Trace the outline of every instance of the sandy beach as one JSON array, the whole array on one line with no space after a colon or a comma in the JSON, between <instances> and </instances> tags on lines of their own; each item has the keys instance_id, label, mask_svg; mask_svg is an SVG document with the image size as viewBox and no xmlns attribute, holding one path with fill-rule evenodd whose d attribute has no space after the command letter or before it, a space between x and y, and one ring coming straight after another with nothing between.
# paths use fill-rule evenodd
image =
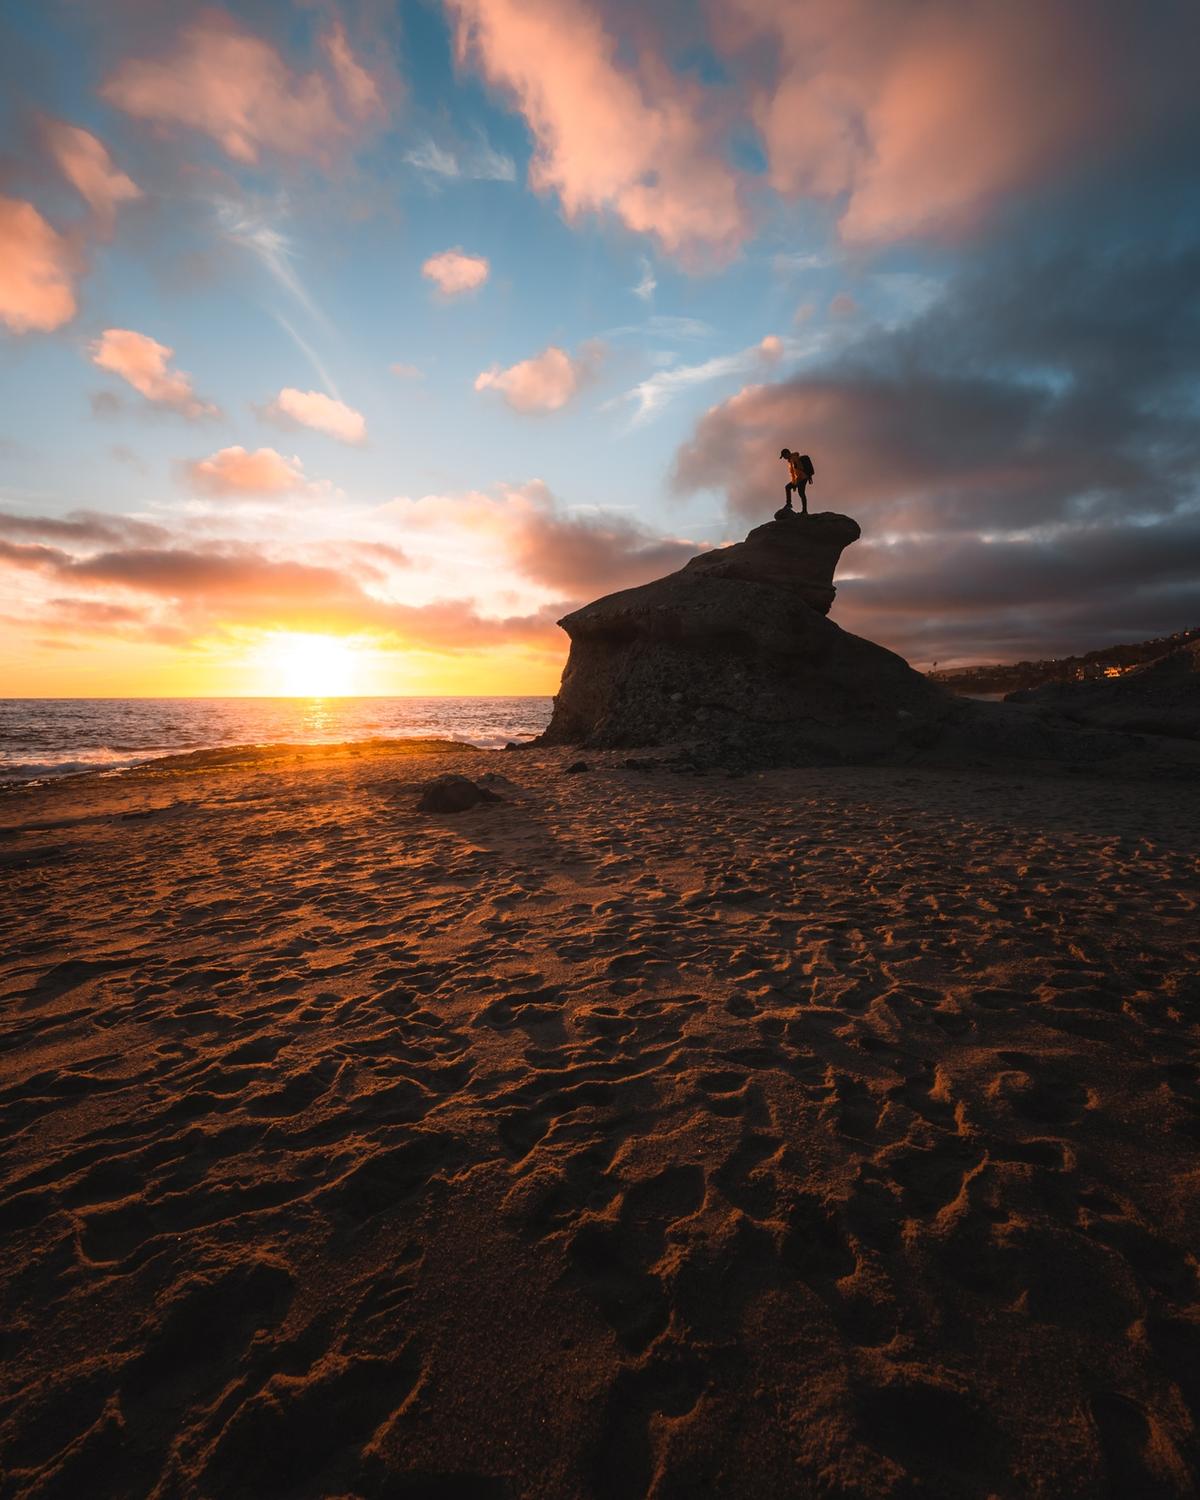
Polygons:
<instances>
[{"instance_id":1,"label":"sandy beach","mask_svg":"<svg viewBox=\"0 0 1200 1500\"><path fill-rule=\"evenodd\" d=\"M0 1132L4 1145L0 1207L0 1496L350 1496L391 1500L696 1500L700 1497L1185 1497L1196 1493L1200 1376L1200 1170L1200 785L1055 775L877 768L782 770L734 778L623 769L622 756L539 750L506 754L377 746L202 756L12 793L0 801ZM452 817L417 813L419 786L442 771L495 775L503 801Z\"/></svg>"}]
</instances>

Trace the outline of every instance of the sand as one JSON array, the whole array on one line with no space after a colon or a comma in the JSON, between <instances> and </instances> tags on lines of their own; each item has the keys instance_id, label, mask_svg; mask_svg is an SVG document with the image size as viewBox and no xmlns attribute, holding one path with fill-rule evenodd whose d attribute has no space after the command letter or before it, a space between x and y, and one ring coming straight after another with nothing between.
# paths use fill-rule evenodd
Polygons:
<instances>
[{"instance_id":1,"label":"sand","mask_svg":"<svg viewBox=\"0 0 1200 1500\"><path fill-rule=\"evenodd\" d=\"M1197 1280L1200 1114L1200 786L1067 777L874 769L779 771L738 779L633 771L601 754L586 774L565 774L572 752L413 755L371 748L197 758L10 795L0 802L0 1135L0 1493L4 1496L353 1496L408 1500L691 1500L711 1496L1129 1497L1195 1495L1200 1387L1200 1285ZM441 818L415 812L418 787L436 772L500 773L505 803Z\"/></svg>"}]
</instances>

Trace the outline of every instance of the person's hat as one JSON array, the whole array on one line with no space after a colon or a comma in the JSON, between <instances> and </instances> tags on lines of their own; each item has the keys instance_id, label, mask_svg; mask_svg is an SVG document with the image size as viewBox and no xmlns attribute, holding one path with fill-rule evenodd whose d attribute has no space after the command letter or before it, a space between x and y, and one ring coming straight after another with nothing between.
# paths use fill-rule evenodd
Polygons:
<instances>
[{"instance_id":1,"label":"person's hat","mask_svg":"<svg viewBox=\"0 0 1200 1500\"><path fill-rule=\"evenodd\" d=\"M780 454L780 458L786 458L790 457L790 453L787 448L782 449Z\"/></svg>"}]
</instances>

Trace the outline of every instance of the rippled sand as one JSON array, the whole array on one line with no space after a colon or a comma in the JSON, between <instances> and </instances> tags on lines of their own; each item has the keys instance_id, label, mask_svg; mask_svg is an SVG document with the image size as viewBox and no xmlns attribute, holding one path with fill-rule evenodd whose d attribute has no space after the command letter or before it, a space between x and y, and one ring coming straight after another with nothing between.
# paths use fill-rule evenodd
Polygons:
<instances>
[{"instance_id":1,"label":"rippled sand","mask_svg":"<svg viewBox=\"0 0 1200 1500\"><path fill-rule=\"evenodd\" d=\"M1200 787L1184 784L873 769L777 771L737 780L619 769L620 756L590 756L591 773L565 775L571 753L407 755L393 748L197 758L115 779L63 783L0 801L0 1139L0 1496L354 1496L409 1500L678 1500L734 1496L1193 1496L1200 1373L1200 1171ZM505 775L507 802L450 818L415 813L416 786L437 771Z\"/></svg>"}]
</instances>

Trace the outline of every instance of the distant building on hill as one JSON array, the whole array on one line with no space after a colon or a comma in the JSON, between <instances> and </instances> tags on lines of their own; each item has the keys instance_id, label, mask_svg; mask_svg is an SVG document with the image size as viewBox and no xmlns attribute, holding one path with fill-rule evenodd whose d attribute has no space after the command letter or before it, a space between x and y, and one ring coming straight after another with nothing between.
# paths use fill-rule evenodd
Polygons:
<instances>
[{"instance_id":1,"label":"distant building on hill","mask_svg":"<svg viewBox=\"0 0 1200 1500\"><path fill-rule=\"evenodd\" d=\"M930 671L926 676L949 690L969 695L1006 693L1039 687L1047 683L1081 681L1118 677L1132 668L1157 659L1200 638L1200 626L1171 635L1138 643L1115 645L1082 655L1046 660L984 665Z\"/></svg>"}]
</instances>

